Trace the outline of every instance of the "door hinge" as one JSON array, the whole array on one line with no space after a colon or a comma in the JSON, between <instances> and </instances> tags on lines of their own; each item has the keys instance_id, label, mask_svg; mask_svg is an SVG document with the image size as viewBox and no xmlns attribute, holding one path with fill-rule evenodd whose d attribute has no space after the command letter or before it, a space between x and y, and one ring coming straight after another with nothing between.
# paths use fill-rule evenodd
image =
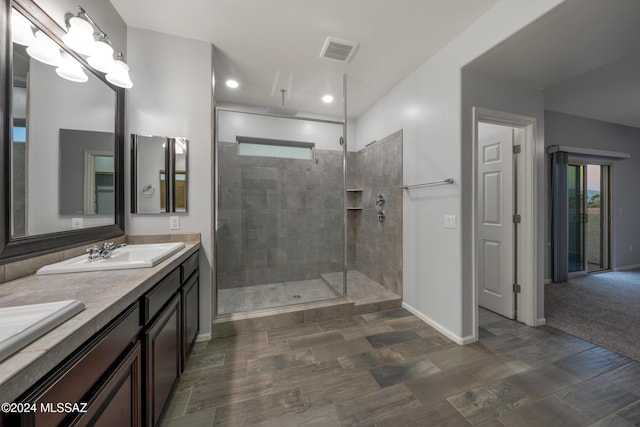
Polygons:
<instances>
[{"instance_id":1,"label":"door hinge","mask_svg":"<svg viewBox=\"0 0 640 427\"><path fill-rule=\"evenodd\" d=\"M517 154L521 153L521 145L513 145L513 154Z\"/></svg>"},{"instance_id":2,"label":"door hinge","mask_svg":"<svg viewBox=\"0 0 640 427\"><path fill-rule=\"evenodd\" d=\"M513 284L513 292L516 293L521 293L521 285L517 284Z\"/></svg>"},{"instance_id":3,"label":"door hinge","mask_svg":"<svg viewBox=\"0 0 640 427\"><path fill-rule=\"evenodd\" d=\"M514 214L513 217L513 222L514 224L518 224L521 223L521 215L517 214Z\"/></svg>"}]
</instances>

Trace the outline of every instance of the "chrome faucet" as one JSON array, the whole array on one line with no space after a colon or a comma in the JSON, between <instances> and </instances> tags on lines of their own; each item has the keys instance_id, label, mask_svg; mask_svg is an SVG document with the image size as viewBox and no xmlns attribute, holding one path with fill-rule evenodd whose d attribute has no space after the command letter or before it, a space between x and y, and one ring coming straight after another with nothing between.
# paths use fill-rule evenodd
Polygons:
<instances>
[{"instance_id":1,"label":"chrome faucet","mask_svg":"<svg viewBox=\"0 0 640 427\"><path fill-rule=\"evenodd\" d=\"M104 242L101 247L97 245L94 245L86 250L88 253L88 259L90 260L101 259L105 259L110 257L112 252L116 249L127 246L125 243L116 245L112 242Z\"/></svg>"}]
</instances>

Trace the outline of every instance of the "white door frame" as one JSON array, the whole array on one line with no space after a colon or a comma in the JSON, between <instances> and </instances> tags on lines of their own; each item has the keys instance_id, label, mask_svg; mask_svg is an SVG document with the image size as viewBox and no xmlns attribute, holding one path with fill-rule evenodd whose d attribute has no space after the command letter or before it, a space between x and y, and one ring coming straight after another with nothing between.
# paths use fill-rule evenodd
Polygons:
<instances>
[{"instance_id":1,"label":"white door frame","mask_svg":"<svg viewBox=\"0 0 640 427\"><path fill-rule=\"evenodd\" d=\"M536 134L537 124L536 118L477 107L472 108L472 123L473 127L472 142L472 189L472 241L473 253L472 262L473 274L472 278L473 294L473 328L474 340L478 341L478 282L477 249L478 233L476 224L478 219L476 211L478 204L477 172L478 146L478 121L518 128L524 131L520 143L522 147L521 155L523 160L520 164L524 170L522 175L524 182L518 186L522 191L518 192L521 220L517 242L518 269L519 283L522 289L517 302L518 310L518 320L530 326L537 326L541 323L537 316L538 302L538 292L542 270L539 264L538 247L539 249L538 232L539 222L542 218L538 215L538 200L542 200L538 195L538 169L536 164L537 152L543 149L537 150L538 139Z\"/></svg>"}]
</instances>

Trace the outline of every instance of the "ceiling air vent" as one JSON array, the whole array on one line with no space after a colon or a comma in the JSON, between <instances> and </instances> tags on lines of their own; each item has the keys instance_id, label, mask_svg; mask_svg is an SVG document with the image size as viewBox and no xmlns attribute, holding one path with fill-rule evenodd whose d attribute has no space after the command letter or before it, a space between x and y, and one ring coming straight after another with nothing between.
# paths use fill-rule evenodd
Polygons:
<instances>
[{"instance_id":1,"label":"ceiling air vent","mask_svg":"<svg viewBox=\"0 0 640 427\"><path fill-rule=\"evenodd\" d=\"M358 43L346 40L331 37L327 37L320 53L320 58L338 62L348 62L352 57L357 49Z\"/></svg>"}]
</instances>

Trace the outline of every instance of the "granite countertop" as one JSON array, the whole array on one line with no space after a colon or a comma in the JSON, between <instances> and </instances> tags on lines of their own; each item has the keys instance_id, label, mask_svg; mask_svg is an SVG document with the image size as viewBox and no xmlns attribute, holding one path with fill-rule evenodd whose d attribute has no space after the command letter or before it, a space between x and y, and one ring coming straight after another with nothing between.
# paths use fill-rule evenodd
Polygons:
<instances>
[{"instance_id":1,"label":"granite countertop","mask_svg":"<svg viewBox=\"0 0 640 427\"><path fill-rule=\"evenodd\" d=\"M185 248L154 267L148 268L48 275L38 276L32 275L0 284L0 307L5 307L73 299L80 300L87 307L81 312L31 343L0 363L0 403L12 402L92 336L138 299L160 280L200 248L200 242L185 242Z\"/></svg>"}]
</instances>

